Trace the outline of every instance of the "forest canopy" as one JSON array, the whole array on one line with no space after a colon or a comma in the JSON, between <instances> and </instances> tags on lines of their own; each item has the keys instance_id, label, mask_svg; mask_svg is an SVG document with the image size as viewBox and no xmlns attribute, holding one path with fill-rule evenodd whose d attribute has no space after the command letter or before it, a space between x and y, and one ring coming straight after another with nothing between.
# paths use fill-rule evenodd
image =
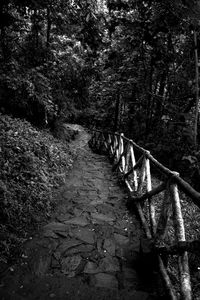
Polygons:
<instances>
[{"instance_id":1,"label":"forest canopy","mask_svg":"<svg viewBox=\"0 0 200 300\"><path fill-rule=\"evenodd\" d=\"M154 0L139 1L125 0L88 0L84 1L74 0L22 0L5 0L0 2L0 28L1 32L0 55L0 109L2 113L10 114L16 117L24 118L36 126L54 129L57 123L61 121L83 123L87 126L103 127L115 131L122 131L128 136L158 154L158 158L173 157L173 161L165 161L172 167L178 167L173 163L189 156L198 157L199 131L199 79L198 70L200 2L195 0L190 1Z\"/></svg>"}]
</instances>

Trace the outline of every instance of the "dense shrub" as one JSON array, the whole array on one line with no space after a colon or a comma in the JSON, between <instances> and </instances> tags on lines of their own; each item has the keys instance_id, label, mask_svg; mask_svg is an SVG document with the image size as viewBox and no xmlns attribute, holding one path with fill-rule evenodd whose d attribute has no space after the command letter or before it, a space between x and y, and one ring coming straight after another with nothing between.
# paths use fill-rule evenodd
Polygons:
<instances>
[{"instance_id":1,"label":"dense shrub","mask_svg":"<svg viewBox=\"0 0 200 300\"><path fill-rule=\"evenodd\" d=\"M63 142L55 138L47 131L39 131L32 126L27 121L23 121L19 119L14 119L8 116L0 115L0 208L0 215L1 221L0 228L1 240L0 244L1 258L6 262L8 257L13 258L16 243L20 243L26 236L28 228L29 229L40 220L40 215L48 217L52 207L52 197L54 188L58 187L63 181L66 175L68 169L72 163L72 158L68 146Z\"/></svg>"}]
</instances>

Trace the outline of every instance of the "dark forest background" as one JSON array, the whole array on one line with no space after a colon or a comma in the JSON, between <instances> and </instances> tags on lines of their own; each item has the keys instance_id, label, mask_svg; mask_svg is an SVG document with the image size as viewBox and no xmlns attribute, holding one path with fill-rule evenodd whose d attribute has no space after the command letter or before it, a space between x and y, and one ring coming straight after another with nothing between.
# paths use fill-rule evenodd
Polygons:
<instances>
[{"instance_id":1,"label":"dark forest background","mask_svg":"<svg viewBox=\"0 0 200 300\"><path fill-rule=\"evenodd\" d=\"M22 228L27 221L27 214L37 219L35 213L47 207L39 199L46 199L52 183L45 171L58 167L58 155L62 154L62 168L66 167L63 147L58 140L54 140L50 133L55 133L61 123L79 123L89 128L94 127L112 131L122 132L127 136L151 151L160 162L177 171L199 191L200 168L200 127L198 122L199 114L198 60L200 31L200 1L190 0L144 0L83 0L0 0L0 88L1 170L0 184L1 194L0 206L3 222L1 226L4 242L1 246L5 255L10 245L8 238L16 240L13 222L20 213L21 219L17 228ZM46 159L42 175L32 175ZM28 184L37 182L34 192L26 189ZM19 176L18 182L11 174ZM38 185L42 179L44 187Z\"/></svg>"}]
</instances>

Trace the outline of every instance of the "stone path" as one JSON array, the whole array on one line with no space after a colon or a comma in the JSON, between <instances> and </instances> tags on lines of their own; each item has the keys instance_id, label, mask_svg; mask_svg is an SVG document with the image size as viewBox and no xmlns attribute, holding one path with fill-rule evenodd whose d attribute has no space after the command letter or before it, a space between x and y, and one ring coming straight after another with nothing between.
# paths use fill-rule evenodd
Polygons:
<instances>
[{"instance_id":1,"label":"stone path","mask_svg":"<svg viewBox=\"0 0 200 300\"><path fill-rule=\"evenodd\" d=\"M91 299L162 299L155 296L155 287L147 265L143 274L139 267L140 253L140 239L143 233L136 217L129 215L125 205L127 195L112 172L107 158L93 153L87 145L89 135L83 130L77 140L70 146L78 151L78 158L67 179L66 184L58 196L59 205L54 217L50 222L42 227L42 232L26 243L19 267L14 267L4 280L3 285L0 290L1 299ZM146 273L149 280L144 280Z\"/></svg>"}]
</instances>

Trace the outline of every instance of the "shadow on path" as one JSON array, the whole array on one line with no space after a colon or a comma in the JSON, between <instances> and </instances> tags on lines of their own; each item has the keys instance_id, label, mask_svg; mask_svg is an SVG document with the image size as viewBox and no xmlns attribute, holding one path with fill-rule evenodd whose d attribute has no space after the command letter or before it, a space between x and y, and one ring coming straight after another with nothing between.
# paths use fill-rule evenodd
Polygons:
<instances>
[{"instance_id":1,"label":"shadow on path","mask_svg":"<svg viewBox=\"0 0 200 300\"><path fill-rule=\"evenodd\" d=\"M88 146L89 135L79 127L80 132L77 138L71 145L72 151L78 151L78 157L68 177L65 185L61 190L58 199L58 207L54 218L41 229L41 233L25 244L24 252L20 261L20 266L16 267L14 271L9 273L3 280L3 284L0 288L1 299L84 299L139 299L143 300L158 299L155 295L156 286L153 282L153 276L150 277L147 268L148 280L144 281L141 276L138 263L140 248L140 239L143 233L138 220L134 215L129 215L125 205L127 195L112 172L107 158L93 153Z\"/></svg>"}]
</instances>

